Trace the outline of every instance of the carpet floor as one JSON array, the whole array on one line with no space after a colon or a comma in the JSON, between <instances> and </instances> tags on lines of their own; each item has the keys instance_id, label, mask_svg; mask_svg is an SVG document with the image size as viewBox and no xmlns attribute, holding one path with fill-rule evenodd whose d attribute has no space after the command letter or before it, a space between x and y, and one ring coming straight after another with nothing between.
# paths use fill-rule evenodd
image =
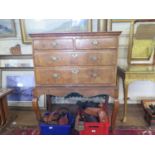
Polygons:
<instances>
[{"instance_id":1,"label":"carpet floor","mask_svg":"<svg viewBox=\"0 0 155 155\"><path fill-rule=\"evenodd\" d=\"M38 127L36 126L22 126L10 125L6 127L4 131L3 129L0 133L2 135L40 135L40 132ZM150 128L141 127L137 127L131 126L133 127L117 127L117 128L114 132L113 134L109 131L109 135L151 135L155 135L155 129L150 127ZM77 136L77 133L76 134Z\"/></svg>"},{"instance_id":2,"label":"carpet floor","mask_svg":"<svg viewBox=\"0 0 155 155\"><path fill-rule=\"evenodd\" d=\"M142 107L140 106L142 105L128 105L128 118L126 123L124 123L121 121L123 114L122 116L123 111L123 107L124 106L120 105L118 116L116 122L116 129L114 133L114 135L155 135L155 126L149 127L147 123L144 118L144 112ZM4 129L0 129L0 135L39 135L38 122L37 122L33 111L31 110L27 111L23 110L10 110L11 118L10 122ZM73 112L74 110L75 109L71 106L68 106L70 107Z\"/></svg>"}]
</instances>

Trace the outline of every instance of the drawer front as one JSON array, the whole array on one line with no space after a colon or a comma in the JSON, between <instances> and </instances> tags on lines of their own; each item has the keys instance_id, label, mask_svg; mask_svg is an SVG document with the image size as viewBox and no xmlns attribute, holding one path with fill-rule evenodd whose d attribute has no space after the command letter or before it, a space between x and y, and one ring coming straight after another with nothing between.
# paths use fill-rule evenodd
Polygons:
<instances>
[{"instance_id":1,"label":"drawer front","mask_svg":"<svg viewBox=\"0 0 155 155\"><path fill-rule=\"evenodd\" d=\"M112 48L117 48L118 44L117 46L117 38L115 37L106 37L102 38L88 38L80 39L76 39L75 44L76 42L76 49L97 49Z\"/></svg>"},{"instance_id":2,"label":"drawer front","mask_svg":"<svg viewBox=\"0 0 155 155\"><path fill-rule=\"evenodd\" d=\"M99 52L95 51L85 52L40 52L36 52L34 57L35 59L35 65L38 67L42 67L59 66L65 66L76 65L80 66L87 65L115 65L117 61L116 59L117 53L115 50L106 50Z\"/></svg>"},{"instance_id":3,"label":"drawer front","mask_svg":"<svg viewBox=\"0 0 155 155\"><path fill-rule=\"evenodd\" d=\"M105 67L57 67L50 69L36 69L36 80L37 84L44 85L57 85L66 84L72 85L85 84L100 85L98 84L105 86L111 85L115 85L116 83L116 68L111 66L107 66Z\"/></svg>"},{"instance_id":4,"label":"drawer front","mask_svg":"<svg viewBox=\"0 0 155 155\"><path fill-rule=\"evenodd\" d=\"M71 83L72 79L72 74L70 70L71 69L65 69L65 70L61 68L56 68L52 69L36 69L36 83L38 84L49 85L60 84Z\"/></svg>"},{"instance_id":5,"label":"drawer front","mask_svg":"<svg viewBox=\"0 0 155 155\"><path fill-rule=\"evenodd\" d=\"M53 50L60 49L73 49L73 40L71 39L44 39L42 40L34 40L33 45L35 50L36 49L55 49Z\"/></svg>"}]
</instances>

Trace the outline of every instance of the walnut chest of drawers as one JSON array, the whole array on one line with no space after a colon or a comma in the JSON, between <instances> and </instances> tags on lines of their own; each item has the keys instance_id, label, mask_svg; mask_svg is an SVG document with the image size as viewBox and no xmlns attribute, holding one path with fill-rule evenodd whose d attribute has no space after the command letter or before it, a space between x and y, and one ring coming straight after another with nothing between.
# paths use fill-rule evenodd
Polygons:
<instances>
[{"instance_id":1,"label":"walnut chest of drawers","mask_svg":"<svg viewBox=\"0 0 155 155\"><path fill-rule=\"evenodd\" d=\"M33 105L38 118L40 118L40 114L38 110L38 97L43 94L50 95L63 96L71 92L77 92L82 94L86 96L93 96L99 94L108 94L116 99L114 104L113 117L116 117L117 105L118 103L117 98L118 94L117 81L117 64L118 42L118 37L121 32L89 32L87 33L61 33L39 34L33 34L31 35L33 42L33 55L35 72L35 76L36 86L34 90L34 96ZM115 118L112 118L112 124L114 127Z\"/></svg>"}]
</instances>

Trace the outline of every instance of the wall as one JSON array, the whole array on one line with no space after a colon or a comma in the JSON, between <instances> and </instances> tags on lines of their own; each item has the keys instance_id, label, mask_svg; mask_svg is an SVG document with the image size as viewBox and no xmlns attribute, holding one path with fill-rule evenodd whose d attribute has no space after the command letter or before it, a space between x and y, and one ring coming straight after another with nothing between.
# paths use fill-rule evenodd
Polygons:
<instances>
[{"instance_id":1,"label":"wall","mask_svg":"<svg viewBox=\"0 0 155 155\"><path fill-rule=\"evenodd\" d=\"M10 50L9 52L10 47L17 45L15 44L20 44L21 46L22 55L23 54L30 54L32 53L32 49L31 45L26 45L22 43L22 39L21 34L19 20L17 19L16 18L15 22L17 34L17 36L12 38L0 38L0 54L10 54Z\"/></svg>"},{"instance_id":2,"label":"wall","mask_svg":"<svg viewBox=\"0 0 155 155\"><path fill-rule=\"evenodd\" d=\"M10 53L10 47L17 45L15 44L20 44L21 46L22 55L23 54L32 54L32 46L30 45L26 45L22 43L22 39L21 34L19 20L17 19L15 20L16 32L17 33L16 37L6 38L0 38L0 55L9 55ZM32 106L32 103L28 102L21 102L23 103L17 102L9 102L9 105L12 106ZM2 60L1 62L1 66L3 64ZM43 106L43 103L42 105L40 101L40 105ZM10 62L11 60L9 59L8 61ZM5 74L7 72L6 70ZM3 84L4 86L4 81ZM1 77L2 79L2 76Z\"/></svg>"},{"instance_id":3,"label":"wall","mask_svg":"<svg viewBox=\"0 0 155 155\"><path fill-rule=\"evenodd\" d=\"M129 103L139 103L139 99L141 99L141 96L146 97L152 97L154 96L155 88L155 84L151 82L143 81L139 81L132 83L129 87L129 99L130 97ZM15 44L20 44L21 46L22 55L23 54L30 54L32 53L32 49L31 45L27 45L22 43L22 39L21 34L19 21L17 18L15 21L17 33L17 37L11 38L0 38L0 54L10 54L10 50L9 52L10 47L17 45ZM118 63L121 64L126 65L127 61L127 55L128 41L128 37L129 23L114 23L112 29L116 31L119 30L123 31L123 33L121 35L119 45L119 50ZM122 81L120 78L119 91L119 99L122 104L123 102L123 94L122 85ZM94 20L94 24L93 22L94 27L94 31L97 31L97 20ZM20 106L23 105L25 106L25 104L21 102ZM29 106L31 106L30 103ZM12 103L11 105L13 105Z\"/></svg>"}]
</instances>

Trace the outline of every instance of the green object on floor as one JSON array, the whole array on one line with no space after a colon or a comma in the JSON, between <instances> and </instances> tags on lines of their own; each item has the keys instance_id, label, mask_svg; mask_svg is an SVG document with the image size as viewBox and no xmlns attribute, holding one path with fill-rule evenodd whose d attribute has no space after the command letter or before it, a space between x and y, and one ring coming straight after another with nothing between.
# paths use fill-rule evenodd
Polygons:
<instances>
[{"instance_id":1,"label":"green object on floor","mask_svg":"<svg viewBox=\"0 0 155 155\"><path fill-rule=\"evenodd\" d=\"M84 130L84 122L83 121L79 121L79 123L75 125L75 130L78 131Z\"/></svg>"}]
</instances>

